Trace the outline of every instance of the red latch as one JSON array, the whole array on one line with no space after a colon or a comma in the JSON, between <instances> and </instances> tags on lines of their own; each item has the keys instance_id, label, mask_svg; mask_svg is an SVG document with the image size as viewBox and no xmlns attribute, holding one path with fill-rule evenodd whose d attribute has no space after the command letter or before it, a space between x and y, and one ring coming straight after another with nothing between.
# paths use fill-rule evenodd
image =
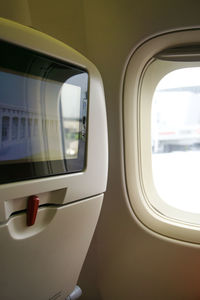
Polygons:
<instances>
[{"instance_id":1,"label":"red latch","mask_svg":"<svg viewBox=\"0 0 200 300\"><path fill-rule=\"evenodd\" d=\"M38 210L39 202L39 197L34 195L35 196L30 196L28 200L27 213L27 226L31 226L34 225Z\"/></svg>"}]
</instances>

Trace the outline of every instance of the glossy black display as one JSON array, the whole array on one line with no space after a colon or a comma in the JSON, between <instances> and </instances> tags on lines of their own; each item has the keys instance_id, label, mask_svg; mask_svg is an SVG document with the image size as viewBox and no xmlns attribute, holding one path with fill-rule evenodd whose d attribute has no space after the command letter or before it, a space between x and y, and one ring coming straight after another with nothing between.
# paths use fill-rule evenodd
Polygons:
<instances>
[{"instance_id":1,"label":"glossy black display","mask_svg":"<svg viewBox=\"0 0 200 300\"><path fill-rule=\"evenodd\" d=\"M6 42L0 42L1 55L0 56L0 183L10 182L81 171L85 168L85 161L87 130L88 77L88 73L80 68L71 65L53 58Z\"/></svg>"}]
</instances>

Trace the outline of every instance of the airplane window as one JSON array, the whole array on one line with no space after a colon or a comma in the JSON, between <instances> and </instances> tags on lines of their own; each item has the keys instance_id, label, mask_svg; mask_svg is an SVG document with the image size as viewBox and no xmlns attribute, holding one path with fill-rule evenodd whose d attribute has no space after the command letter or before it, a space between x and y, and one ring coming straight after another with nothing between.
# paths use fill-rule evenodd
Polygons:
<instances>
[{"instance_id":1,"label":"airplane window","mask_svg":"<svg viewBox=\"0 0 200 300\"><path fill-rule=\"evenodd\" d=\"M200 66L199 62L181 61L176 61L155 57L144 73L143 79L141 82L141 91L140 98L141 102L140 111L141 158L142 180L147 197L150 205L164 216L177 220L200 224L200 204L198 200L200 196L198 180L198 173L200 162Z\"/></svg>"},{"instance_id":2,"label":"airplane window","mask_svg":"<svg viewBox=\"0 0 200 300\"><path fill-rule=\"evenodd\" d=\"M193 212L200 212L200 200L199 179L200 157L200 68L198 67L180 69L170 72L161 79L157 86L153 96L152 109L151 134L152 142L152 167L154 184L159 195L164 201L170 205L183 210Z\"/></svg>"},{"instance_id":3,"label":"airplane window","mask_svg":"<svg viewBox=\"0 0 200 300\"><path fill-rule=\"evenodd\" d=\"M200 158L200 53L199 30L188 30L156 36L140 45L134 52L128 64L125 76L123 95L124 99L124 137L125 171L128 195L133 211L140 221L148 228L165 236L181 240L200 243L200 197L199 180Z\"/></svg>"}]
</instances>

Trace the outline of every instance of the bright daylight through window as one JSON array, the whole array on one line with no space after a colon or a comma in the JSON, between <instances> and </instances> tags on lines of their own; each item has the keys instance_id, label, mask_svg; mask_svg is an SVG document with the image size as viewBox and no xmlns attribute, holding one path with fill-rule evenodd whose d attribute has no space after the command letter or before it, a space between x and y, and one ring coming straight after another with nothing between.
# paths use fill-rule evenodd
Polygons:
<instances>
[{"instance_id":1,"label":"bright daylight through window","mask_svg":"<svg viewBox=\"0 0 200 300\"><path fill-rule=\"evenodd\" d=\"M158 194L163 201L169 205L181 210L194 213L200 213L200 190L199 186L200 162L200 67L189 67L187 68L180 68L170 72L162 78L156 87L153 97L152 107L151 124L152 156L152 166L153 180Z\"/></svg>"}]
</instances>

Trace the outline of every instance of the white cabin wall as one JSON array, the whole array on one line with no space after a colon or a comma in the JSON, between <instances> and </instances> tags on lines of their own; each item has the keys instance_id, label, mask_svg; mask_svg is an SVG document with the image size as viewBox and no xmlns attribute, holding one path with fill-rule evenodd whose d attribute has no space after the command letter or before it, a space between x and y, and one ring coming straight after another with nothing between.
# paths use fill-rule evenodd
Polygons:
<instances>
[{"instance_id":1,"label":"white cabin wall","mask_svg":"<svg viewBox=\"0 0 200 300\"><path fill-rule=\"evenodd\" d=\"M80 279L80 284L85 290L85 295L82 299L99 300L154 299L179 300L198 299L200 295L200 289L197 281L200 258L200 248L193 248L183 244L160 238L143 229L133 218L129 211L128 200L124 183L123 162L121 111L122 107L121 90L123 71L130 52L138 41L154 33L175 28L200 25L199 16L200 3L194 1L190 2L184 1L116 1L84 1L85 12L87 47L87 55L98 67L103 77L106 99L108 117L109 139L109 175L108 186L101 215L94 239L84 266Z\"/></svg>"},{"instance_id":2,"label":"white cabin wall","mask_svg":"<svg viewBox=\"0 0 200 300\"><path fill-rule=\"evenodd\" d=\"M24 25L31 26L31 20L29 7L28 0L8 0L4 1L0 1L0 17L2 17L15 21Z\"/></svg>"},{"instance_id":3,"label":"white cabin wall","mask_svg":"<svg viewBox=\"0 0 200 300\"><path fill-rule=\"evenodd\" d=\"M38 30L46 33L64 42L70 46L77 50L83 54L86 54L85 20L83 6L83 0L56 0L58 1L50 0L28 0L29 4L32 23L33 27Z\"/></svg>"}]
</instances>

